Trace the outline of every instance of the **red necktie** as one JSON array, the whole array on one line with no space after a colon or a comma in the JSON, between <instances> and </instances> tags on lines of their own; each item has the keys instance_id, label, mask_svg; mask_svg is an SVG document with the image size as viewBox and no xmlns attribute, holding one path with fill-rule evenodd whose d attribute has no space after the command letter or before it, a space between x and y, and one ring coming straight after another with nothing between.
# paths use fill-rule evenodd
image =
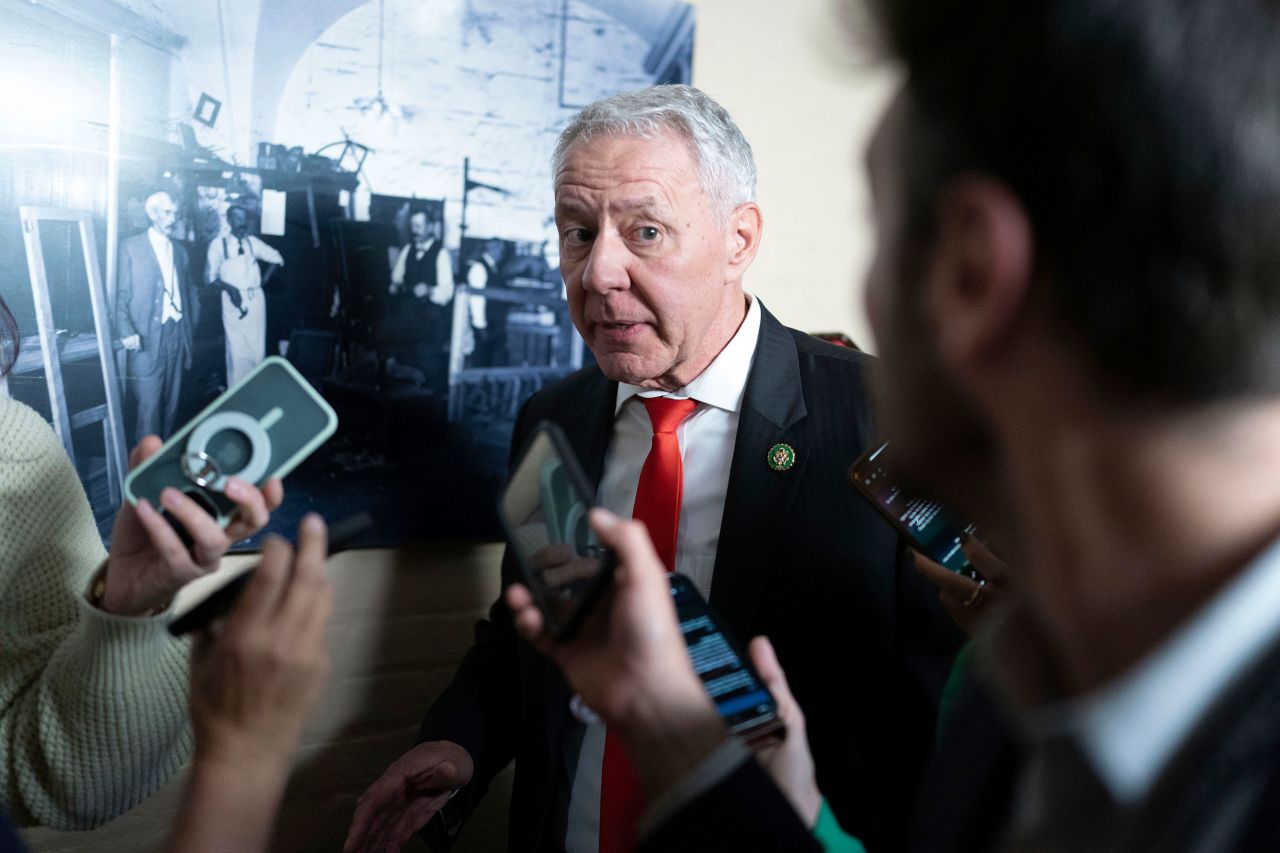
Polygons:
<instances>
[{"instance_id":1,"label":"red necktie","mask_svg":"<svg viewBox=\"0 0 1280 853\"><path fill-rule=\"evenodd\" d=\"M640 474L632 517L645 523L657 553L668 571L674 571L678 528L682 496L683 468L676 428L697 407L694 399L642 398L653 428L651 447ZM599 853L627 853L635 848L636 822L645 804L636 777L620 740L607 731L603 761L600 802Z\"/></svg>"}]
</instances>

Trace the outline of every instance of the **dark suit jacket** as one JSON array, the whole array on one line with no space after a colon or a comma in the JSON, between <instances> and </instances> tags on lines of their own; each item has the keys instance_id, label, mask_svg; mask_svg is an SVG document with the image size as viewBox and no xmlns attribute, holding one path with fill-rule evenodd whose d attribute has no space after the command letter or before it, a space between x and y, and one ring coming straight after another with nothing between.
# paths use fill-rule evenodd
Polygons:
<instances>
[{"instance_id":1,"label":"dark suit jacket","mask_svg":"<svg viewBox=\"0 0 1280 853\"><path fill-rule=\"evenodd\" d=\"M909 849L918 853L976 853L997 850L1008 820L1016 776L1018 751L1003 714L980 681L966 675L940 738L913 819L901 829L910 837ZM750 850L754 853L778 853L821 849L765 771L754 761L747 762L696 800L689 803L643 841L642 850L657 853L680 851ZM878 847L867 843L868 853L877 853Z\"/></svg>"},{"instance_id":2,"label":"dark suit jacket","mask_svg":"<svg viewBox=\"0 0 1280 853\"><path fill-rule=\"evenodd\" d=\"M819 782L841 821L880 851L898 849L932 738L937 696L960 638L924 581L903 561L897 535L847 483L847 467L875 438L865 382L872 359L785 328L766 311L741 411L711 591L711 602L736 637L770 636L807 719ZM474 807L494 775L515 757L517 764L510 818L511 850L546 850L561 845L565 804L554 797L564 784L561 767L570 691L555 667L515 637L508 609L499 601L476 629L476 641L449 687L428 713L419 740L451 740L464 746L475 760L476 778L452 800L443 820L428 824L427 838L437 849L450 843L442 826L456 827ZM517 419L512 447L521 448L533 425L546 418L562 425L594 483L599 481L614 419L616 386L592 366L531 397ZM796 464L787 472L773 471L766 462L769 449L781 441L795 448ZM510 552L502 565L504 586L520 577Z\"/></svg>"},{"instance_id":3,"label":"dark suit jacket","mask_svg":"<svg viewBox=\"0 0 1280 853\"><path fill-rule=\"evenodd\" d=\"M1052 775L1064 789L1049 796L1061 799L1061 823L1028 843L1026 848L1054 853L1083 850L1105 853L1225 853L1280 850L1280 644L1278 640L1215 701L1161 772L1144 799L1130 808L1101 803L1093 812L1077 807L1088 801L1068 778ZM979 686L971 685L945 730L912 831L911 850L922 852L1004 850L1019 755L1003 713ZM778 853L818 849L769 776L752 760L677 813L645 841L643 849L663 853L674 851L751 850L755 853Z\"/></svg>"},{"instance_id":4,"label":"dark suit jacket","mask_svg":"<svg viewBox=\"0 0 1280 853\"><path fill-rule=\"evenodd\" d=\"M0 853L22 853L27 849L18 836L17 832L2 809L0 809Z\"/></svg>"},{"instance_id":5,"label":"dark suit jacket","mask_svg":"<svg viewBox=\"0 0 1280 853\"><path fill-rule=\"evenodd\" d=\"M141 340L141 348L129 354L126 373L131 377L150 376L160 367L153 343L158 341L163 316L162 312L164 296L163 279L158 261L146 231L121 241L114 316L116 337L121 340L137 333ZM177 282L181 296L182 322L178 324L186 342L187 362L186 367L190 367L191 340L192 330L198 321L199 299L189 280L187 252L180 243L172 240Z\"/></svg>"}]
</instances>

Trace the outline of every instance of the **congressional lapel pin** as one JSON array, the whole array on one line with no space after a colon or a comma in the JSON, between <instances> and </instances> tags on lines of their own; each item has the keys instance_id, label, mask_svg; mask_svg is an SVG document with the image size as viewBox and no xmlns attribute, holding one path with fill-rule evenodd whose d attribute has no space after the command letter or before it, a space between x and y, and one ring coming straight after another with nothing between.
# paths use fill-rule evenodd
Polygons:
<instances>
[{"instance_id":1,"label":"congressional lapel pin","mask_svg":"<svg viewBox=\"0 0 1280 853\"><path fill-rule=\"evenodd\" d=\"M792 468L796 460L796 452L789 444L779 443L770 448L767 460L770 468L779 472L785 472Z\"/></svg>"}]
</instances>

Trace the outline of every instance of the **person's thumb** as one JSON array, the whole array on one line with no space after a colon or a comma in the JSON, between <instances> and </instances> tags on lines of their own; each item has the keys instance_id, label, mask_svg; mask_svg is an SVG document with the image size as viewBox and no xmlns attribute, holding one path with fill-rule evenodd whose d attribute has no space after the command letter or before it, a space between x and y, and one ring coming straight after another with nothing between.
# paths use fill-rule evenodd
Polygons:
<instances>
[{"instance_id":1,"label":"person's thumb","mask_svg":"<svg viewBox=\"0 0 1280 853\"><path fill-rule=\"evenodd\" d=\"M773 696L779 708L779 714L789 725L803 725L803 715L791 692L784 672L777 658L775 651L767 637L759 636L751 640L748 651L754 665L766 687Z\"/></svg>"},{"instance_id":2,"label":"person's thumb","mask_svg":"<svg viewBox=\"0 0 1280 853\"><path fill-rule=\"evenodd\" d=\"M607 510L595 507L590 514L591 526L603 544L616 553L621 570L620 578L623 583L628 584L650 580L656 577L665 579L666 571L657 555L647 530L641 522L622 519Z\"/></svg>"}]
</instances>

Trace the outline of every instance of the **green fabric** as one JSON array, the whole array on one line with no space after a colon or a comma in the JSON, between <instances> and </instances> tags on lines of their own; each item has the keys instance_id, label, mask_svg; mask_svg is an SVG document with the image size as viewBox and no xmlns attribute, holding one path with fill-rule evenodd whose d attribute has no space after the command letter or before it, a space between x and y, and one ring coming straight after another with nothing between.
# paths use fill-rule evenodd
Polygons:
<instances>
[{"instance_id":1,"label":"green fabric","mask_svg":"<svg viewBox=\"0 0 1280 853\"><path fill-rule=\"evenodd\" d=\"M88 581L106 557L87 498L74 469L49 425L32 408L0 397L0 803L18 825L41 825L64 829L88 829L121 815L152 793L180 767L192 748L187 709L187 644L171 639L166 630L167 616L133 619L115 616L92 607L85 598Z\"/></svg>"},{"instance_id":2,"label":"green fabric","mask_svg":"<svg viewBox=\"0 0 1280 853\"><path fill-rule=\"evenodd\" d=\"M856 838L845 832L840 826L825 798L823 798L817 820L812 832L815 839L827 853L867 853L864 845Z\"/></svg>"}]
</instances>

